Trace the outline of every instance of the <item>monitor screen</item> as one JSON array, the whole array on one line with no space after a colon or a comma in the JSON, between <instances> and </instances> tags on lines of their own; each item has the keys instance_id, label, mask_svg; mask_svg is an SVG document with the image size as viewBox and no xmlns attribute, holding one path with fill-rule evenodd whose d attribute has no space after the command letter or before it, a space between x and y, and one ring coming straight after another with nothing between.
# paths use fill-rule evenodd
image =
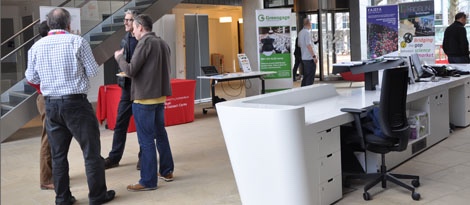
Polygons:
<instances>
[{"instance_id":1,"label":"monitor screen","mask_svg":"<svg viewBox=\"0 0 470 205\"><path fill-rule=\"evenodd\" d=\"M416 54L412 54L410 57L410 62L413 73L415 80L418 79L423 75L424 71L422 67L422 65L418 55Z\"/></svg>"}]
</instances>

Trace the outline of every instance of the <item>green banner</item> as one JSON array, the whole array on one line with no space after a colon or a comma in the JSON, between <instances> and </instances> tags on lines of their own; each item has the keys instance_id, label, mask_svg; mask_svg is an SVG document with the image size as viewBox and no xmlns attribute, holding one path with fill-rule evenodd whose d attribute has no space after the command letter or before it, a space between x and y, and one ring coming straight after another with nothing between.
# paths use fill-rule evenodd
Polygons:
<instances>
[{"instance_id":1,"label":"green banner","mask_svg":"<svg viewBox=\"0 0 470 205\"><path fill-rule=\"evenodd\" d=\"M260 71L273 71L277 73L265 76L266 82L266 91L275 91L292 88L293 84L292 78L291 61L291 41L291 25L296 19L291 17L291 9L264 9L256 11L257 19L256 17L258 42L258 50L259 54L258 63Z\"/></svg>"},{"instance_id":2,"label":"green banner","mask_svg":"<svg viewBox=\"0 0 470 205\"><path fill-rule=\"evenodd\" d=\"M274 71L277 73L264 77L268 79L289 78L290 80L292 78L291 74L291 70L290 66L291 62L291 57L290 53L285 53L283 54L277 54L269 56L265 56L264 54L261 54L260 59L260 66L262 69L262 71Z\"/></svg>"}]
</instances>

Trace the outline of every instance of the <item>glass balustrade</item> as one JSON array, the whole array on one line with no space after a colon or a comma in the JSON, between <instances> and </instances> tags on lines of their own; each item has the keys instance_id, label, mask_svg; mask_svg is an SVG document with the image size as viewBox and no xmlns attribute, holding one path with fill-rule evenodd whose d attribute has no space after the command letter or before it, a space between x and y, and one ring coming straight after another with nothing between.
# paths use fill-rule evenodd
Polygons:
<instances>
[{"instance_id":1,"label":"glass balustrade","mask_svg":"<svg viewBox=\"0 0 470 205\"><path fill-rule=\"evenodd\" d=\"M157 1L155 0L135 0L131 1L113 0L76 0L58 1L51 0L49 5L37 5L36 1L31 1L31 6L35 8L27 8L35 11L32 16L38 16L39 6L63 5L63 7L80 8L80 34L91 43L92 48L98 45L102 41L110 36L116 31L124 27L123 25L124 11L130 8L135 9L143 9ZM28 25L33 25L26 29L20 29L15 33L22 32L11 40L4 41L15 34L13 33L4 37L2 34L2 47L1 54L2 58L1 75L1 93L3 93L18 82L24 79L24 73L26 68L27 52L34 42L40 38L38 34L38 27L39 19L33 20L31 19ZM2 13L2 24L4 23ZM27 20L23 19L23 22L28 22Z\"/></svg>"}]
</instances>

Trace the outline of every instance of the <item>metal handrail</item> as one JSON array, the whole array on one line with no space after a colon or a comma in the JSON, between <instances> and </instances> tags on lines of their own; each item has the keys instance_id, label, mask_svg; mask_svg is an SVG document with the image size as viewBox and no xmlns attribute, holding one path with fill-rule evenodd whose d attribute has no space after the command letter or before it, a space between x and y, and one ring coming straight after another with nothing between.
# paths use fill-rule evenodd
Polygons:
<instances>
[{"instance_id":1,"label":"metal handrail","mask_svg":"<svg viewBox=\"0 0 470 205\"><path fill-rule=\"evenodd\" d=\"M2 46L16 37L21 34L26 30L38 23L41 20L39 19L38 19L34 21L30 24L15 34L3 42L1 43L1 47Z\"/></svg>"},{"instance_id":2,"label":"metal handrail","mask_svg":"<svg viewBox=\"0 0 470 205\"><path fill-rule=\"evenodd\" d=\"M15 34L3 42L1 43L1 47L2 46L13 39L18 36L31 27L38 23L39 23L40 19L37 19L30 24L21 30L19 31ZM65 5L71 1L72 0L67 0L65 1L56 7L61 7Z\"/></svg>"},{"instance_id":3,"label":"metal handrail","mask_svg":"<svg viewBox=\"0 0 470 205\"><path fill-rule=\"evenodd\" d=\"M27 45L29 43L34 40L38 37L40 36L40 34L36 34L36 35L27 41L23 43L23 44L16 48L12 51L6 55L2 57L0 61L2 61L15 53L20 49Z\"/></svg>"}]
</instances>

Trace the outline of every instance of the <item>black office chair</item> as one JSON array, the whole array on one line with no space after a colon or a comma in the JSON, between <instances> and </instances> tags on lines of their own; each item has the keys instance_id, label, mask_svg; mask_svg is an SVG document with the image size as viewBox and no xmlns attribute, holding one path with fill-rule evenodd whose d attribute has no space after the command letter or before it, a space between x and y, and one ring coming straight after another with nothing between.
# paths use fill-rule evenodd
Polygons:
<instances>
[{"instance_id":1,"label":"black office chair","mask_svg":"<svg viewBox=\"0 0 470 205\"><path fill-rule=\"evenodd\" d=\"M406 150L410 133L406 112L406 102L408 82L408 67L405 66L384 70L382 81L382 85L380 97L380 102L373 104L378 104L378 115L377 119L380 125L380 130L383 136L378 136L370 131L370 127L373 123L363 116L371 109L358 109L344 108L340 111L352 113L355 120L353 124L355 128L354 137L351 133L342 133L342 140L350 142L341 142L347 146L353 146L356 150L367 151L381 154L382 163L379 173L362 174L359 178L374 178L373 181L365 185L363 196L364 200L370 200L371 196L367 191L382 181L382 187L386 189L386 182L389 181L394 183L411 191L413 200L420 200L420 194L415 191L415 187L419 187L419 176L396 174L388 173L385 163L385 154L394 151L400 152ZM412 179L412 186L399 181L398 179ZM355 175L345 176L345 179L354 178Z\"/></svg>"}]
</instances>

